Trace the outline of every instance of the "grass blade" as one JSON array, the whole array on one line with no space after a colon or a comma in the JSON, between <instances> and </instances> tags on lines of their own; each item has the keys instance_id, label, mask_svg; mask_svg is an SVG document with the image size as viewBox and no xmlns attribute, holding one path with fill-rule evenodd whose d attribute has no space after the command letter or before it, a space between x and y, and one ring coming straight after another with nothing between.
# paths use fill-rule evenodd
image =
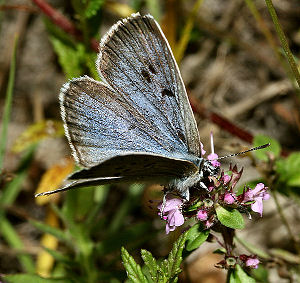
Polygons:
<instances>
[{"instance_id":1,"label":"grass blade","mask_svg":"<svg viewBox=\"0 0 300 283\"><path fill-rule=\"evenodd\" d=\"M300 87L300 75L295 61L292 53L289 47L288 42L282 28L280 24L275 10L273 4L271 0L265 0L268 10L271 16L277 33L283 49L287 58L288 61L291 69L297 82L299 87Z\"/></svg>"},{"instance_id":2,"label":"grass blade","mask_svg":"<svg viewBox=\"0 0 300 283\"><path fill-rule=\"evenodd\" d=\"M8 84L7 87L5 103L3 115L2 120L2 127L0 143L0 173L2 172L3 162L6 147L7 137L7 131L10 118L12 103L13 90L15 77L16 61L16 54L18 39L17 35L15 38L13 50L12 59L9 74Z\"/></svg>"}]
</instances>

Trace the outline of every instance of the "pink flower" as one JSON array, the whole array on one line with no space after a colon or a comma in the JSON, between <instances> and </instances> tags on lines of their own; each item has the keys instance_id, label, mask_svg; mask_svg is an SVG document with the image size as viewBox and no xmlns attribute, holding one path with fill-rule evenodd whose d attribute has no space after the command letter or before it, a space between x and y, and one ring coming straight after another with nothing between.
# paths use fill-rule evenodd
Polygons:
<instances>
[{"instance_id":1,"label":"pink flower","mask_svg":"<svg viewBox=\"0 0 300 283\"><path fill-rule=\"evenodd\" d=\"M211 227L212 225L213 227L214 222L214 218L210 218L210 219L205 221L205 226L207 229Z\"/></svg>"},{"instance_id":2,"label":"pink flower","mask_svg":"<svg viewBox=\"0 0 300 283\"><path fill-rule=\"evenodd\" d=\"M230 182L231 178L232 177L226 174L225 173L222 177L223 184L226 185Z\"/></svg>"},{"instance_id":3,"label":"pink flower","mask_svg":"<svg viewBox=\"0 0 300 283\"><path fill-rule=\"evenodd\" d=\"M208 155L207 158L207 159L211 161L211 162L214 167L220 167L221 163L220 165L220 162L217 161L218 157L219 156L215 153L212 153Z\"/></svg>"},{"instance_id":4,"label":"pink flower","mask_svg":"<svg viewBox=\"0 0 300 283\"><path fill-rule=\"evenodd\" d=\"M251 268L256 269L258 268L258 264L260 263L259 259L258 259L254 256L251 258L250 256L246 261L246 263L245 261L246 266Z\"/></svg>"},{"instance_id":5,"label":"pink flower","mask_svg":"<svg viewBox=\"0 0 300 283\"><path fill-rule=\"evenodd\" d=\"M263 200L268 200L270 197L269 193L267 193L267 189L269 189L262 183L258 183L254 189L250 189L250 187L244 194L244 198L243 202L254 201L251 205L251 208L253 211L259 213L261 217L262 216L263 208Z\"/></svg>"},{"instance_id":6,"label":"pink flower","mask_svg":"<svg viewBox=\"0 0 300 283\"><path fill-rule=\"evenodd\" d=\"M254 269L257 269L260 262L256 255L248 255L250 256L243 254L239 256L240 260L244 262L246 266Z\"/></svg>"},{"instance_id":7,"label":"pink flower","mask_svg":"<svg viewBox=\"0 0 300 283\"><path fill-rule=\"evenodd\" d=\"M235 199L235 194L231 192L225 192L224 197L224 202L227 204L233 204L235 202L236 198Z\"/></svg>"},{"instance_id":8,"label":"pink flower","mask_svg":"<svg viewBox=\"0 0 300 283\"><path fill-rule=\"evenodd\" d=\"M164 206L162 201L158 206L158 208L160 211L159 216L160 214L165 221L166 219L166 234L169 234L170 231L174 231L177 227L183 225L184 221L184 218L181 211L181 207L183 203L182 199L167 197Z\"/></svg>"},{"instance_id":9,"label":"pink flower","mask_svg":"<svg viewBox=\"0 0 300 283\"><path fill-rule=\"evenodd\" d=\"M206 210L200 209L197 213L197 219L201 221L204 221L208 219L208 214Z\"/></svg>"},{"instance_id":10,"label":"pink flower","mask_svg":"<svg viewBox=\"0 0 300 283\"><path fill-rule=\"evenodd\" d=\"M204 156L206 152L204 149L204 147L202 143L200 141L201 149L201 155Z\"/></svg>"}]
</instances>

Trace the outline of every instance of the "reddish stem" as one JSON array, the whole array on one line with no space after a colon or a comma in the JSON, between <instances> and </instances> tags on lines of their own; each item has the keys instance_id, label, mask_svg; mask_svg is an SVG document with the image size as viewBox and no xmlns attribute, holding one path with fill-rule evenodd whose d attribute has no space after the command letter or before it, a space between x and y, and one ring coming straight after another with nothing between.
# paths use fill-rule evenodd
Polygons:
<instances>
[{"instance_id":1,"label":"reddish stem","mask_svg":"<svg viewBox=\"0 0 300 283\"><path fill-rule=\"evenodd\" d=\"M45 1L43 0L32 0L49 19L67 33L73 36L78 40L82 41L83 39L82 34L70 20L57 10ZM90 47L95 51L98 52L98 48L99 44L95 39L91 39L90 43Z\"/></svg>"},{"instance_id":2,"label":"reddish stem","mask_svg":"<svg viewBox=\"0 0 300 283\"><path fill-rule=\"evenodd\" d=\"M213 112L208 110L195 98L191 96L189 98L193 111L199 115L203 118L208 119L219 126L226 131L239 138L249 143L253 143L253 135L250 133L239 127L235 125L225 118L216 113Z\"/></svg>"}]
</instances>

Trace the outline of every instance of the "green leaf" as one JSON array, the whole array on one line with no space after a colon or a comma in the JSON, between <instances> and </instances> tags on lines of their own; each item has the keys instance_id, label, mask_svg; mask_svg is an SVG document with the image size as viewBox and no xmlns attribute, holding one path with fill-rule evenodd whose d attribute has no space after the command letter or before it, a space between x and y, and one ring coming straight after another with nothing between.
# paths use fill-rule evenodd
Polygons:
<instances>
[{"instance_id":1,"label":"green leaf","mask_svg":"<svg viewBox=\"0 0 300 283\"><path fill-rule=\"evenodd\" d=\"M106 1L102 0L90 0L87 7L86 8L84 14L86 18L90 18L96 15L97 13L100 9L104 3Z\"/></svg>"},{"instance_id":2,"label":"green leaf","mask_svg":"<svg viewBox=\"0 0 300 283\"><path fill-rule=\"evenodd\" d=\"M0 227L1 235L13 250L22 250L26 247L25 246L22 241L17 232L11 223L7 219L2 212L1 214L0 212ZM28 273L34 273L35 271L35 265L33 260L31 256L29 255L20 253L19 255L17 252L17 257L24 271Z\"/></svg>"},{"instance_id":3,"label":"green leaf","mask_svg":"<svg viewBox=\"0 0 300 283\"><path fill-rule=\"evenodd\" d=\"M258 135L254 137L253 145L256 147L257 146L263 145L269 143L270 143L270 146L264 149L261 149L254 151L255 156L259 159L264 161L268 161L268 159L269 159L267 154L268 152L272 152L276 158L277 157L280 155L281 147L278 141L267 136L262 135Z\"/></svg>"},{"instance_id":4,"label":"green leaf","mask_svg":"<svg viewBox=\"0 0 300 283\"><path fill-rule=\"evenodd\" d=\"M230 275L229 283L255 283L255 281L252 277L248 276L248 274L238 265L236 265L235 269Z\"/></svg>"},{"instance_id":5,"label":"green leaf","mask_svg":"<svg viewBox=\"0 0 300 283\"><path fill-rule=\"evenodd\" d=\"M256 280L256 281L265 283L269 283L268 274L269 274L268 270L261 265L259 265L257 269L252 269L251 272L252 278L253 276Z\"/></svg>"},{"instance_id":6,"label":"green leaf","mask_svg":"<svg viewBox=\"0 0 300 283\"><path fill-rule=\"evenodd\" d=\"M148 267L150 275L152 280L156 282L157 280L158 267L159 268L155 259L149 251L142 249L141 251L141 255L143 259L146 266Z\"/></svg>"},{"instance_id":7,"label":"green leaf","mask_svg":"<svg viewBox=\"0 0 300 283\"><path fill-rule=\"evenodd\" d=\"M125 267L127 274L128 278L133 282L140 283L146 283L148 282L146 278L142 272L140 265L136 263L132 256L130 256L127 250L123 247L121 249L121 255L124 267Z\"/></svg>"},{"instance_id":8,"label":"green leaf","mask_svg":"<svg viewBox=\"0 0 300 283\"><path fill-rule=\"evenodd\" d=\"M2 276L5 280L5 282L12 283L33 283L31 282L40 283L71 283L75 281L65 278L56 278L58 279L50 278L43 278L37 275L25 274L15 274L13 275L2 275Z\"/></svg>"},{"instance_id":9,"label":"green leaf","mask_svg":"<svg viewBox=\"0 0 300 283\"><path fill-rule=\"evenodd\" d=\"M203 225L197 224L196 224L188 230L187 239L186 251L191 251L197 249L200 245L204 243L208 237L210 231L208 230L203 231Z\"/></svg>"},{"instance_id":10,"label":"green leaf","mask_svg":"<svg viewBox=\"0 0 300 283\"><path fill-rule=\"evenodd\" d=\"M288 156L288 158L279 160L276 163L276 170L279 176L279 182L284 183L289 186L300 187L300 170L299 172L300 164L300 152L295 152Z\"/></svg>"},{"instance_id":11,"label":"green leaf","mask_svg":"<svg viewBox=\"0 0 300 283\"><path fill-rule=\"evenodd\" d=\"M164 272L167 273L164 275L170 279L168 280L176 280L177 275L181 272L180 265L182 261L182 254L185 244L188 233L188 231L187 231L179 237L175 242L171 251L169 254L168 258L161 263L161 267Z\"/></svg>"},{"instance_id":12,"label":"green leaf","mask_svg":"<svg viewBox=\"0 0 300 283\"><path fill-rule=\"evenodd\" d=\"M72 45L67 44L53 36L50 36L50 40L56 53L58 57L59 62L65 74L68 79L71 79L75 77L78 77L83 73L85 61L85 50L84 45L78 43L75 47L71 46Z\"/></svg>"},{"instance_id":13,"label":"green leaf","mask_svg":"<svg viewBox=\"0 0 300 283\"><path fill-rule=\"evenodd\" d=\"M46 224L42 222L33 220L30 220L30 223L38 229L44 232L44 233L48 233L52 235L58 239L72 246L74 244L71 239L71 238L68 237L66 233L65 233L59 229L52 226Z\"/></svg>"},{"instance_id":14,"label":"green leaf","mask_svg":"<svg viewBox=\"0 0 300 283\"><path fill-rule=\"evenodd\" d=\"M43 246L42 248L46 250L56 261L57 263L59 262L64 263L69 265L73 265L76 263L73 261L74 260L70 258L64 254L56 250L50 249L46 247Z\"/></svg>"},{"instance_id":15,"label":"green leaf","mask_svg":"<svg viewBox=\"0 0 300 283\"><path fill-rule=\"evenodd\" d=\"M243 229L245 226L243 217L239 211L235 209L226 209L223 207L219 205L215 207L216 211L217 217L220 222L227 227L234 229Z\"/></svg>"}]
</instances>

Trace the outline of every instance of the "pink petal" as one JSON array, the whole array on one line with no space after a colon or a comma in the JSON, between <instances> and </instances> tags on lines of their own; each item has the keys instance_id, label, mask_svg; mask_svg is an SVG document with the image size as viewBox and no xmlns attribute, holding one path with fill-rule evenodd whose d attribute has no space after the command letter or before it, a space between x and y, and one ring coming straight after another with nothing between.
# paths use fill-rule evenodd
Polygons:
<instances>
[{"instance_id":1,"label":"pink petal","mask_svg":"<svg viewBox=\"0 0 300 283\"><path fill-rule=\"evenodd\" d=\"M200 141L201 149L201 155L204 156L206 152L204 149L204 147L202 143Z\"/></svg>"},{"instance_id":2,"label":"pink petal","mask_svg":"<svg viewBox=\"0 0 300 283\"><path fill-rule=\"evenodd\" d=\"M218 159L218 155L216 153L212 153L208 155L207 158L207 159L211 161L214 160Z\"/></svg>"},{"instance_id":3,"label":"pink petal","mask_svg":"<svg viewBox=\"0 0 300 283\"><path fill-rule=\"evenodd\" d=\"M197 218L198 220L203 221L207 220L208 216L207 211L205 210L200 209L197 214Z\"/></svg>"},{"instance_id":4,"label":"pink petal","mask_svg":"<svg viewBox=\"0 0 300 283\"><path fill-rule=\"evenodd\" d=\"M251 209L255 212L259 213L260 215L261 216L262 216L263 208L263 204L262 199L263 201L262 197L260 197L256 198L256 201L252 204L251 205Z\"/></svg>"},{"instance_id":5,"label":"pink petal","mask_svg":"<svg viewBox=\"0 0 300 283\"><path fill-rule=\"evenodd\" d=\"M246 265L247 266L255 269L258 268L258 264L260 263L259 259L255 258L248 258L245 263Z\"/></svg>"},{"instance_id":6,"label":"pink petal","mask_svg":"<svg viewBox=\"0 0 300 283\"><path fill-rule=\"evenodd\" d=\"M224 198L224 202L228 204L233 204L235 202L234 193L232 193L226 192Z\"/></svg>"}]
</instances>

